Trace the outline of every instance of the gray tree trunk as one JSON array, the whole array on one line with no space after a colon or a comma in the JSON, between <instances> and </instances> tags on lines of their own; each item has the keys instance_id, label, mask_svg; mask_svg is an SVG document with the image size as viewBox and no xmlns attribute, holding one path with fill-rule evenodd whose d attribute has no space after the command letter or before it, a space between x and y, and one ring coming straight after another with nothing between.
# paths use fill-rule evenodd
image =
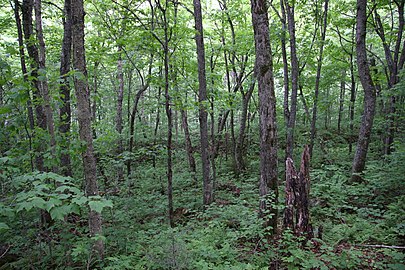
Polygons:
<instances>
[{"instance_id":1,"label":"gray tree trunk","mask_svg":"<svg viewBox=\"0 0 405 270\"><path fill-rule=\"evenodd\" d=\"M52 171L56 173L58 168L56 162L56 143L55 134L53 113L51 105L51 100L48 85L46 71L46 60L45 43L43 35L42 18L42 5L41 0L35 0L34 3L35 17L36 29L36 33L39 46L39 50L38 67L40 72L44 73L41 77L43 78L38 80L38 85L40 88L40 92L44 100L44 112L46 116L46 124L50 137L50 150L53 162Z\"/></svg>"},{"instance_id":2,"label":"gray tree trunk","mask_svg":"<svg viewBox=\"0 0 405 270\"><path fill-rule=\"evenodd\" d=\"M260 205L259 209L261 218L264 218L266 227L271 227L274 234L277 228L277 209L274 205L278 199L277 180L278 182L277 169L277 138L276 115L276 102L274 88L273 66L270 40L269 33L269 24L267 2L264 0L251 0L251 9L254 32L256 56L255 65L255 72L258 82L259 96L260 150L260 180L259 185Z\"/></svg>"},{"instance_id":3,"label":"gray tree trunk","mask_svg":"<svg viewBox=\"0 0 405 270\"><path fill-rule=\"evenodd\" d=\"M91 123L90 98L89 88L87 80L87 76L84 41L84 18L85 14L83 4L83 0L72 0L72 32L73 54L73 67L81 74L76 74L74 79L75 91L77 102L77 114L79 125L79 132L80 138L86 145L86 149L82 154L85 180L86 184L86 196L90 197L98 195L97 176L96 161L94 153ZM102 232L102 221L101 214L95 211L89 211L89 222L90 236L100 235ZM101 258L103 257L104 249L104 245L102 240L96 240L92 247L92 251Z\"/></svg>"},{"instance_id":4,"label":"gray tree trunk","mask_svg":"<svg viewBox=\"0 0 405 270\"><path fill-rule=\"evenodd\" d=\"M197 50L198 68L199 90L199 95L198 99L199 103L199 116L200 130L201 152L202 163L203 185L203 205L210 205L213 201L213 188L210 177L210 167L208 151L208 124L207 122L208 114L205 102L206 103L208 101L207 96L207 90L205 66L205 53L203 35L202 13L200 0L193 0L194 6L194 17L195 21L196 37L195 35Z\"/></svg>"},{"instance_id":5,"label":"gray tree trunk","mask_svg":"<svg viewBox=\"0 0 405 270\"><path fill-rule=\"evenodd\" d=\"M285 0L285 6L287 15L288 27L290 38L290 46L291 68L291 79L292 83L291 94L291 103L289 112L289 116L287 126L286 151L286 157L293 158L294 138L294 132L296 120L297 101L297 97L299 80L299 71L297 53L296 45L295 26L295 20L294 16L295 4L290 5L289 1Z\"/></svg>"},{"instance_id":6,"label":"gray tree trunk","mask_svg":"<svg viewBox=\"0 0 405 270\"><path fill-rule=\"evenodd\" d=\"M358 138L357 146L353 162L352 173L352 181L359 181L363 178L358 174L362 173L365 167L366 159L373 123L374 116L375 112L376 98L375 86L371 77L370 72L369 65L367 57L366 44L367 5L367 0L357 0L356 33L356 45L357 63L359 75L364 91L364 110Z\"/></svg>"},{"instance_id":7,"label":"gray tree trunk","mask_svg":"<svg viewBox=\"0 0 405 270\"><path fill-rule=\"evenodd\" d=\"M72 19L71 0L65 0L64 7L64 13L63 26L64 30L61 53L60 78L63 80L60 84L59 91L62 103L59 109L59 116L60 120L59 131L64 138L65 146L60 158L61 160L61 171L63 175L68 176L72 176L71 161L69 151L70 139L70 135L69 135L71 123L70 90L68 75L70 71L71 60L72 40Z\"/></svg>"},{"instance_id":8,"label":"gray tree trunk","mask_svg":"<svg viewBox=\"0 0 405 270\"><path fill-rule=\"evenodd\" d=\"M35 106L36 126L45 131L47 129L46 120L46 116L44 112L42 104L40 103L41 97L38 75L39 51L33 40L35 40L34 36L32 16L33 10L33 0L24 0L22 6L23 30L28 54L31 60L31 76L33 79L32 83L33 99ZM35 158L36 169L39 171L45 171L43 156L44 146L38 143L35 148L36 155Z\"/></svg>"},{"instance_id":9,"label":"gray tree trunk","mask_svg":"<svg viewBox=\"0 0 405 270\"><path fill-rule=\"evenodd\" d=\"M118 87L117 96L117 101L116 124L116 130L118 133L119 139L118 137L117 148L117 154L118 156L122 154L123 150L122 130L123 128L122 122L123 118L122 113L123 106L124 88L124 84L123 63L121 55L119 55L119 58L117 64L117 77L119 85ZM120 164L119 166L118 164L117 173L118 182L122 182L124 178L124 173L123 168ZM122 49L121 45L118 48L118 52L121 53Z\"/></svg>"},{"instance_id":10,"label":"gray tree trunk","mask_svg":"<svg viewBox=\"0 0 405 270\"><path fill-rule=\"evenodd\" d=\"M316 77L315 86L315 91L313 108L313 112L311 124L311 134L310 139L309 152L310 156L312 156L314 144L315 143L316 131L317 110L318 106L319 88L321 76L321 72L323 57L323 52L326 35L327 25L328 8L328 4L329 0L325 0L323 18L323 25L321 35L321 43L319 52Z\"/></svg>"},{"instance_id":11,"label":"gray tree trunk","mask_svg":"<svg viewBox=\"0 0 405 270\"><path fill-rule=\"evenodd\" d=\"M14 13L17 29L18 36L19 52L21 68L24 80L24 81L28 82L28 77L26 63L25 59L24 42L23 33L21 21L19 13L19 4L18 0L14 0ZM34 171L34 165L32 151L32 138L34 131L34 116L30 91L27 88L27 97L28 95L27 104L27 109L28 119L30 132L31 133L27 132L29 139L30 155L31 171Z\"/></svg>"}]
</instances>

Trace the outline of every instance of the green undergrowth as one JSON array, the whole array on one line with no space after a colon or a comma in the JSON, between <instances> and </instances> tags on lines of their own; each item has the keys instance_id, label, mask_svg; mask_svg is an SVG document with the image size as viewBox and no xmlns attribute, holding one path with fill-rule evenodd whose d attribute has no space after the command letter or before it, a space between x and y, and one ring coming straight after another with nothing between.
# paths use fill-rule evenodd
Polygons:
<instances>
[{"instance_id":1,"label":"green undergrowth","mask_svg":"<svg viewBox=\"0 0 405 270\"><path fill-rule=\"evenodd\" d=\"M401 250L376 247L376 245L405 246L405 184L404 151L397 151L384 160L370 161L362 183L351 183L348 162L314 163L311 172L311 217L315 238L309 241L297 237L288 231L279 231L277 236L269 238L258 216L258 161L252 158L246 172L238 177L232 174L232 161L219 157L216 181L215 202L204 210L202 204L202 187L189 172L182 152L176 151L174 157L173 195L176 227L170 228L168 224L165 155L160 152L156 157L156 167L148 160L139 161L132 174L121 183L111 182L101 186L103 196L89 201L80 191L81 182L77 179L60 177L54 174L20 174L13 160L2 160L3 169L2 180L13 182L14 186L2 192L18 194L1 202L0 241L8 245L14 257L1 269L21 269L30 264L35 269L82 269L86 266L103 269L405 269L405 257ZM97 266L88 251L91 244L86 219L89 207L103 213L103 238L105 242L106 254L104 262ZM49 210L56 221L45 231L39 227L38 215L41 209ZM106 178L110 179L114 172L107 167L118 166L116 160L103 160ZM280 182L278 208L282 211L284 183ZM333 149L336 156L344 156L347 149ZM280 179L282 179L282 167L280 167Z\"/></svg>"}]
</instances>

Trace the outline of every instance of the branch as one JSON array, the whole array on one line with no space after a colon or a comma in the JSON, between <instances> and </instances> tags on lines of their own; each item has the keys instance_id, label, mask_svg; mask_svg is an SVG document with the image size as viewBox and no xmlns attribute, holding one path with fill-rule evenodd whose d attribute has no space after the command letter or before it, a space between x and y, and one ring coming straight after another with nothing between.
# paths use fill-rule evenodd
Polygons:
<instances>
[{"instance_id":1,"label":"branch","mask_svg":"<svg viewBox=\"0 0 405 270\"><path fill-rule=\"evenodd\" d=\"M60 8L59 6L54 3L50 1L44 1L46 2L42 2L44 3L55 7L63 13L61 14L65 14L64 9Z\"/></svg>"},{"instance_id":2,"label":"branch","mask_svg":"<svg viewBox=\"0 0 405 270\"><path fill-rule=\"evenodd\" d=\"M150 32L155 39L164 47L164 43L163 42L157 35L157 34L147 27L147 26L135 12L127 6L123 5L119 3L115 0L112 0L112 2L118 5L123 8L129 12L130 12L146 31L150 31Z\"/></svg>"},{"instance_id":3,"label":"branch","mask_svg":"<svg viewBox=\"0 0 405 270\"><path fill-rule=\"evenodd\" d=\"M397 246L381 245L369 245L363 244L365 245L361 244L355 244L354 246L360 247L364 247L379 248L397 249L405 249L405 246Z\"/></svg>"},{"instance_id":4,"label":"branch","mask_svg":"<svg viewBox=\"0 0 405 270\"><path fill-rule=\"evenodd\" d=\"M3 254L0 255L0 259L6 255L6 254L9 250L11 246L10 244L5 251L4 250Z\"/></svg>"}]
</instances>

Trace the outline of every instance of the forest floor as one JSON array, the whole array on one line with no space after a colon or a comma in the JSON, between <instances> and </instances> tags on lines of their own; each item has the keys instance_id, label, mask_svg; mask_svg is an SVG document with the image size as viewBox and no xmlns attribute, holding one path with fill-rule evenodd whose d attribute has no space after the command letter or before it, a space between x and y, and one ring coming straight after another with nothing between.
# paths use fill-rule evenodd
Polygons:
<instances>
[{"instance_id":1,"label":"forest floor","mask_svg":"<svg viewBox=\"0 0 405 270\"><path fill-rule=\"evenodd\" d=\"M405 245L405 182L400 180L405 174L405 169L399 166L404 159L404 155L399 153L387 161L370 162L364 183L349 183L350 162L339 164L335 162L346 149L336 149L332 156L336 160L316 161L323 165L311 170L311 220L316 239L304 241L288 231L281 232L269 242L258 218L258 174L258 160L250 158L249 171L237 177L233 176L231 161L219 158L215 198L215 203L202 212L201 185L193 181L181 154L176 153L173 182L175 218L176 228L168 227L164 158L160 159L156 168L146 162L138 165L136 176L130 178L121 192L127 195L111 197L114 202L114 208L105 215L105 234L109 253L107 269L123 269L127 267L154 269L269 269L302 269L405 269L405 253L396 247ZM280 195L278 208L282 211L284 199L283 194L284 188L280 182Z\"/></svg>"}]
</instances>

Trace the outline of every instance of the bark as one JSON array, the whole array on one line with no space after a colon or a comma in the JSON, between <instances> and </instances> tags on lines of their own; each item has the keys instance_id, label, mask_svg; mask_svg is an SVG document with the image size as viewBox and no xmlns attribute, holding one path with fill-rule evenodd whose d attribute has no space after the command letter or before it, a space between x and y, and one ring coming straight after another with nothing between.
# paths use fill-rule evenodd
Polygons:
<instances>
[{"instance_id":1,"label":"bark","mask_svg":"<svg viewBox=\"0 0 405 270\"><path fill-rule=\"evenodd\" d=\"M47 130L46 121L46 117L42 106L40 102L41 98L38 76L38 72L39 54L38 49L33 41L35 40L34 36L33 27L32 15L33 11L33 0L24 0L22 6L23 30L28 53L31 60L31 76L33 79L32 83L33 99L35 106L36 126L43 130ZM46 169L44 167L43 154L44 149L43 145L37 145L35 151L37 154L35 158L36 167L38 171L43 171Z\"/></svg>"},{"instance_id":2,"label":"bark","mask_svg":"<svg viewBox=\"0 0 405 270\"><path fill-rule=\"evenodd\" d=\"M299 235L304 235L308 239L313 238L313 234L312 227L310 223L309 203L310 183L310 177L309 173L310 159L309 147L306 145L302 154L301 161L300 171L298 175L295 193L295 203L297 207L296 220L296 233Z\"/></svg>"},{"instance_id":3,"label":"bark","mask_svg":"<svg viewBox=\"0 0 405 270\"><path fill-rule=\"evenodd\" d=\"M255 64L255 73L258 81L259 97L259 105L260 143L260 180L259 185L260 205L259 209L260 215L265 221L264 226L272 228L273 234L277 228L277 210L274 204L278 201L277 180L277 139L276 116L276 102L274 88L273 66L270 39L269 36L269 21L267 4L265 0L251 0L251 10L254 33L256 57Z\"/></svg>"},{"instance_id":4,"label":"bark","mask_svg":"<svg viewBox=\"0 0 405 270\"><path fill-rule=\"evenodd\" d=\"M284 228L287 228L293 231L294 231L294 217L295 211L294 207L295 201L295 195L294 191L298 176L295 168L293 160L291 158L287 158L286 160L285 169L286 184L285 185L285 205L286 207L284 211L284 217L283 224Z\"/></svg>"},{"instance_id":5,"label":"bark","mask_svg":"<svg viewBox=\"0 0 405 270\"><path fill-rule=\"evenodd\" d=\"M394 86L399 82L399 76L398 76L403 64L400 63L400 57L401 47L402 45L402 52L405 52L405 43L401 45L404 26L404 9L405 1L394 1L398 9L398 30L391 29L391 31L398 31L398 35L397 35L394 48L390 48L389 43L386 39L386 37L383 24L376 8L374 11L375 25L375 29L380 38L381 39L385 54L385 60L386 60L389 73L388 84L389 100L387 105L386 118L386 132L384 142L384 154L387 155L391 154L394 141L394 137L396 128L396 121L395 117L396 109L396 98L395 91L393 91Z\"/></svg>"},{"instance_id":6,"label":"bark","mask_svg":"<svg viewBox=\"0 0 405 270\"><path fill-rule=\"evenodd\" d=\"M182 122L182 126L184 131L185 136L186 150L189 164L190 170L193 174L196 174L196 165L195 160L193 154L193 148L190 135L189 129L187 116L187 112L183 109L181 111Z\"/></svg>"},{"instance_id":7,"label":"bark","mask_svg":"<svg viewBox=\"0 0 405 270\"><path fill-rule=\"evenodd\" d=\"M211 109L210 114L210 138L211 140L210 159L212 171L212 183L213 191L214 193L216 189L216 185L217 183L216 176L216 165L215 161L216 157L215 148L216 144L215 137L215 115L214 106L215 98L214 87L215 85L214 76L211 76L211 88L210 109ZM215 50L213 46L211 46L212 52L211 50L210 65L210 70L211 74L214 74L215 64L216 66L216 61L214 61ZM213 193L214 198L215 194Z\"/></svg>"},{"instance_id":8,"label":"bark","mask_svg":"<svg viewBox=\"0 0 405 270\"><path fill-rule=\"evenodd\" d=\"M308 239L313 238L313 231L310 222L309 203L310 181L309 171L310 161L309 147L305 146L301 159L301 164L299 173L295 170L293 159L289 158L286 159L286 184L285 188L286 196L285 201L286 209L285 207L283 226L293 231L297 236L304 236Z\"/></svg>"},{"instance_id":9,"label":"bark","mask_svg":"<svg viewBox=\"0 0 405 270\"><path fill-rule=\"evenodd\" d=\"M122 155L123 150L122 129L123 129L122 122L123 118L122 113L123 106L124 88L124 83L123 66L122 68L123 62L120 54L117 64L117 77L119 84L117 94L117 102L116 125L116 130L118 133L119 139L118 137L117 148L117 154L118 156ZM124 174L123 169L119 164L117 170L118 182L122 182L124 178ZM120 45L118 49L119 54L122 50L122 48Z\"/></svg>"},{"instance_id":10,"label":"bark","mask_svg":"<svg viewBox=\"0 0 405 270\"><path fill-rule=\"evenodd\" d=\"M94 125L97 121L97 117L96 119L97 113L97 104L98 86L99 82L98 81L98 67L100 63L97 59L94 64L93 84L93 100L90 99L91 109L90 108L91 114L91 120ZM92 126L92 130L93 138L96 139L97 137L97 132L95 126L95 125ZM89 91L90 94L90 88L88 91ZM74 0L70 0L72 1Z\"/></svg>"},{"instance_id":11,"label":"bark","mask_svg":"<svg viewBox=\"0 0 405 270\"><path fill-rule=\"evenodd\" d=\"M202 163L203 185L203 205L210 205L213 201L213 189L210 177L210 168L208 150L209 143L208 142L208 126L207 122L208 114L206 106L207 98L207 86L206 82L205 59L205 53L203 35L202 13L200 0L193 0L194 6L194 14L196 34L195 38L196 42L197 51L198 69L199 91L198 101L199 103L199 115L200 131L201 153Z\"/></svg>"},{"instance_id":12,"label":"bark","mask_svg":"<svg viewBox=\"0 0 405 270\"><path fill-rule=\"evenodd\" d=\"M72 38L72 27L71 0L65 0L64 7L64 14L63 27L64 31L62 43L61 55L60 74L60 78L63 80L60 84L59 91L62 102L59 111L59 115L60 121L59 130L60 134L64 137L65 141L65 145L64 150L61 154L60 160L61 164L61 173L66 176L72 176L71 160L69 152L70 144L69 134L71 125L70 88L68 74L70 71L71 60Z\"/></svg>"},{"instance_id":13,"label":"bark","mask_svg":"<svg viewBox=\"0 0 405 270\"><path fill-rule=\"evenodd\" d=\"M288 61L287 57L286 40L287 22L286 24L286 13L285 9L284 0L280 0L281 13L282 15L281 20L282 26L281 37L280 37L282 52L283 66L283 70L284 98L283 104L284 110L284 119L286 124L286 128L288 129L288 125L290 113L289 110L289 78Z\"/></svg>"},{"instance_id":14,"label":"bark","mask_svg":"<svg viewBox=\"0 0 405 270\"><path fill-rule=\"evenodd\" d=\"M366 50L366 41L367 7L367 0L357 0L356 33L356 45L357 63L359 75L364 91L364 110L360 127L356 151L353 162L352 173L352 181L358 181L363 180L359 174L362 173L365 167L366 159L372 128L375 111L376 98L375 87L371 77Z\"/></svg>"},{"instance_id":15,"label":"bark","mask_svg":"<svg viewBox=\"0 0 405 270\"><path fill-rule=\"evenodd\" d=\"M314 97L313 112L311 124L311 134L309 150L310 156L312 156L314 144L315 143L316 131L317 110L318 106L319 88L320 81L321 77L321 72L323 57L323 52L326 35L327 25L328 8L328 4L329 0L325 0L323 18L323 26L321 34L321 42L318 59L316 78L315 85L315 92Z\"/></svg>"},{"instance_id":16,"label":"bark","mask_svg":"<svg viewBox=\"0 0 405 270\"><path fill-rule=\"evenodd\" d=\"M350 64L351 80L350 97L349 116L349 127L350 131L349 140L349 153L353 152L352 151L352 147L353 143L351 138L354 136L354 113L355 109L356 93L356 83L354 75L354 69L353 54L351 54L350 57Z\"/></svg>"},{"instance_id":17,"label":"bark","mask_svg":"<svg viewBox=\"0 0 405 270\"><path fill-rule=\"evenodd\" d=\"M135 96L134 104L131 113L129 110L130 120L129 118L130 127L130 131L129 129L130 134L129 139L129 148L128 150L131 154L133 149L134 143L135 121L137 113L138 107L139 102L144 92L149 88L150 82L151 73L152 71L153 55L149 56L151 57L149 63L148 76L147 74L148 79L145 81L143 76L142 76L140 72L137 73L139 73L142 84L140 88L137 92ZM127 160L127 175L130 175L131 171L131 160ZM156 122L156 127L158 126L159 120L159 106L158 109L158 114ZM160 99L161 90L159 87L159 101ZM155 133L154 135L156 139L157 128L155 128ZM128 110L129 108L130 107L128 103ZM138 70L135 66L133 67Z\"/></svg>"},{"instance_id":18,"label":"bark","mask_svg":"<svg viewBox=\"0 0 405 270\"><path fill-rule=\"evenodd\" d=\"M39 50L38 67L42 73L42 79L39 79L38 86L40 87L40 91L44 100L44 112L46 116L46 124L50 137L50 150L52 159L54 163L52 166L52 171L56 173L58 172L57 165L55 164L56 160L56 146L55 133L53 113L51 106L51 101L47 79L46 74L46 52L45 43L43 35L42 18L42 5L41 0L35 0L34 3L35 17L37 38L39 46Z\"/></svg>"},{"instance_id":19,"label":"bark","mask_svg":"<svg viewBox=\"0 0 405 270\"><path fill-rule=\"evenodd\" d=\"M255 87L255 81L254 79L250 86L248 91L245 93L241 90L242 96L242 108L240 122L240 127L238 136L238 140L236 144L235 154L235 158L237 167L237 172L239 173L246 169L246 165L243 156L244 156L245 144L245 134L247 119L249 104L253 91Z\"/></svg>"},{"instance_id":20,"label":"bark","mask_svg":"<svg viewBox=\"0 0 405 270\"><path fill-rule=\"evenodd\" d=\"M28 82L28 76L26 64L25 59L24 42L23 33L19 11L20 8L18 0L14 0L14 14L17 28L18 38L19 49L20 63L23 77L25 82ZM31 133L27 132L29 139L29 147L32 151L32 137L34 130L34 115L32 105L31 95L28 89L26 93L28 97L27 102L27 111L29 126ZM30 152L31 171L35 170L34 169L34 165L31 150Z\"/></svg>"},{"instance_id":21,"label":"bark","mask_svg":"<svg viewBox=\"0 0 405 270\"><path fill-rule=\"evenodd\" d=\"M287 0L284 0L287 14L288 27L290 38L290 45L291 67L291 79L292 83L291 96L291 102L288 121L287 126L286 151L286 157L293 158L294 136L294 132L296 119L297 101L298 86L299 74L299 70L296 45L294 9L295 10L294 2L291 6Z\"/></svg>"},{"instance_id":22,"label":"bark","mask_svg":"<svg viewBox=\"0 0 405 270\"><path fill-rule=\"evenodd\" d=\"M166 2L164 7L159 1L158 3L158 7L162 13L162 19L164 34L164 40L159 40L163 48L164 76L164 80L165 84L164 88L165 94L165 109L168 123L167 138L167 181L168 209L169 223L172 228L174 227L174 221L173 198L173 190L172 183L173 179L172 158L173 146L172 142L173 130L173 115L171 105L171 98L169 92L169 31L169 27L167 17L167 13L168 3Z\"/></svg>"},{"instance_id":23,"label":"bark","mask_svg":"<svg viewBox=\"0 0 405 270\"><path fill-rule=\"evenodd\" d=\"M83 0L72 0L71 4L72 10L72 32L73 54L73 67L81 74L77 74L74 79L76 99L77 99L77 114L79 125L79 132L80 138L86 145L86 149L82 154L85 180L86 182L86 196L91 197L98 195L96 161L94 153L92 132L91 125L91 117L89 88L87 80L84 40L84 18L85 14L83 4ZM89 222L90 236L100 235L102 232L102 223L101 214L95 211L90 210L89 215ZM104 251L104 245L102 240L96 240L92 246L92 250L98 257L102 258Z\"/></svg>"},{"instance_id":24,"label":"bark","mask_svg":"<svg viewBox=\"0 0 405 270\"><path fill-rule=\"evenodd\" d=\"M345 94L346 76L346 70L343 70L342 73L342 77L340 87L339 103L338 120L337 126L339 135L341 132L341 122L343 110L344 100Z\"/></svg>"}]
</instances>

